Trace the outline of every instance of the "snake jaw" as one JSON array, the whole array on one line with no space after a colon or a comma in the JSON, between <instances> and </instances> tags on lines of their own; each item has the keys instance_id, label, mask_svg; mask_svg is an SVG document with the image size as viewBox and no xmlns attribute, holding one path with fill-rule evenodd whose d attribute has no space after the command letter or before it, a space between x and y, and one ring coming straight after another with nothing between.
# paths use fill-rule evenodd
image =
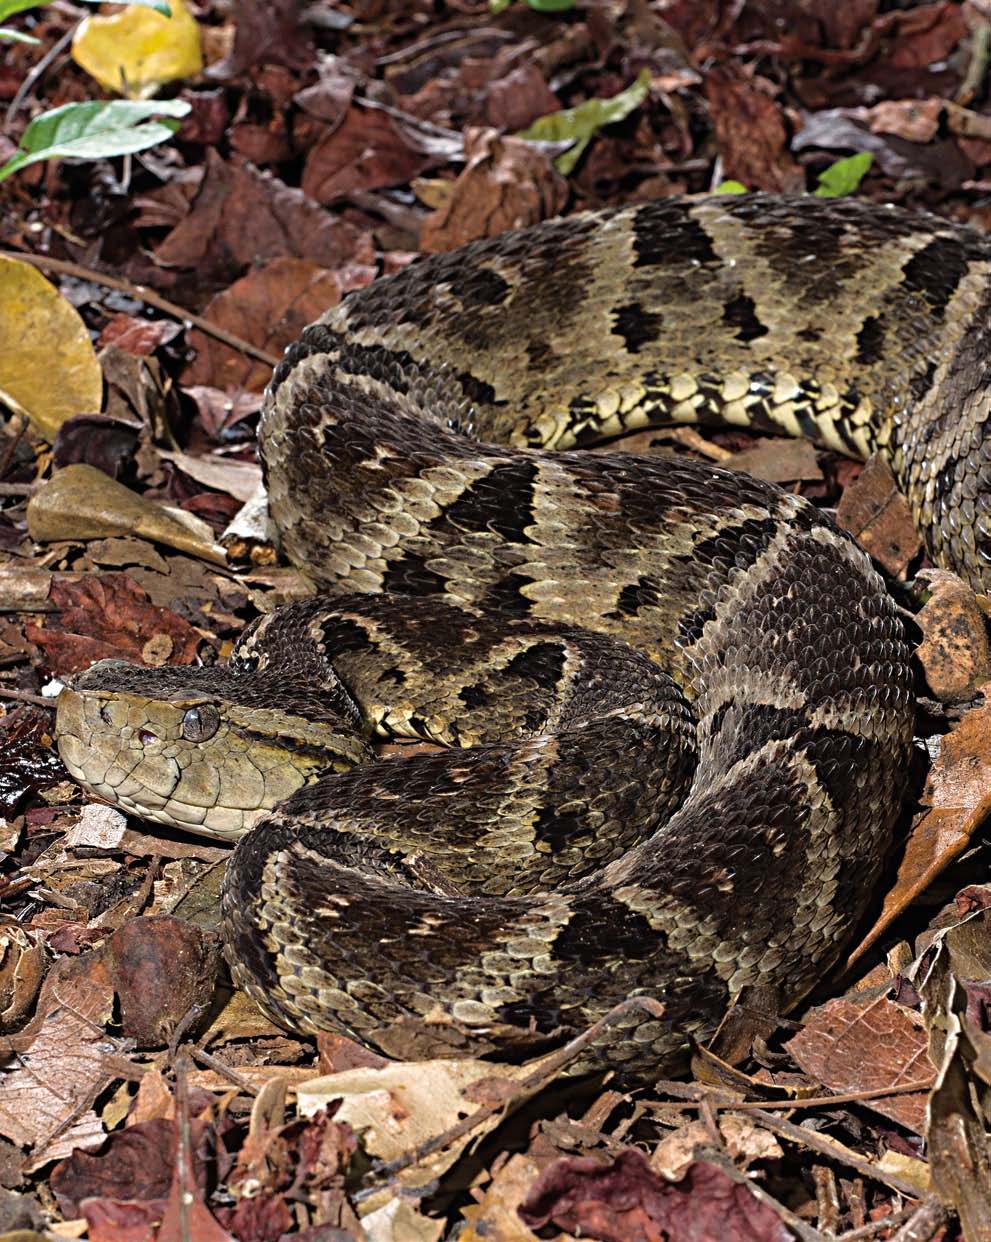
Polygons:
<instances>
[{"instance_id":1,"label":"snake jaw","mask_svg":"<svg viewBox=\"0 0 991 1242\"><path fill-rule=\"evenodd\" d=\"M349 768L367 756L364 741L343 735L337 724L297 720L292 713L240 703L197 691L197 675L206 670L188 670L188 687L161 690L158 697L146 691L146 675L157 671L105 660L76 678L59 696L56 724L59 753L71 776L92 793L136 815L195 833L233 840L246 833L276 805L329 770Z\"/></svg>"}]
</instances>

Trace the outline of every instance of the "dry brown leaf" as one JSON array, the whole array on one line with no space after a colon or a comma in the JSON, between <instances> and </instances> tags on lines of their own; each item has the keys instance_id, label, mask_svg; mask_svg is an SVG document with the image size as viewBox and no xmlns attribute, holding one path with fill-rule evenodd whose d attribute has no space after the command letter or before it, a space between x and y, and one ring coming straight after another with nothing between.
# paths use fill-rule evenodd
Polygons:
<instances>
[{"instance_id":1,"label":"dry brown leaf","mask_svg":"<svg viewBox=\"0 0 991 1242\"><path fill-rule=\"evenodd\" d=\"M168 915L153 915L131 919L112 935L107 946L114 989L119 997L121 1027L126 1037L134 1039L140 1048L166 1045L179 1023L193 1009L206 1008L215 988L219 953L217 938L182 920Z\"/></svg>"},{"instance_id":2,"label":"dry brown leaf","mask_svg":"<svg viewBox=\"0 0 991 1242\"><path fill-rule=\"evenodd\" d=\"M125 659L155 666L171 663L190 664L195 660L203 642L202 634L174 612L150 604L144 592L125 573L89 575L78 582L53 581L51 599L59 611L57 617L48 619L45 626L31 625L26 630L32 640L45 650L50 667L60 676L81 671L99 659Z\"/></svg>"},{"instance_id":3,"label":"dry brown leaf","mask_svg":"<svg viewBox=\"0 0 991 1242\"><path fill-rule=\"evenodd\" d=\"M7 405L28 415L37 431L51 442L62 423L76 414L100 411L103 388L102 372L85 325L77 311L35 267L17 260L0 257L0 339L4 340L0 356L0 397Z\"/></svg>"},{"instance_id":4,"label":"dry brown leaf","mask_svg":"<svg viewBox=\"0 0 991 1242\"><path fill-rule=\"evenodd\" d=\"M567 198L567 183L555 170L546 154L522 139L499 135L498 131L473 129L466 132L465 141L466 166L454 183L444 205L425 220L421 232L421 248L426 252L447 251L476 238L494 236L509 229L522 227L559 214Z\"/></svg>"},{"instance_id":5,"label":"dry brown leaf","mask_svg":"<svg viewBox=\"0 0 991 1242\"><path fill-rule=\"evenodd\" d=\"M704 87L725 176L740 182L749 189L785 192L804 190L805 173L789 153L781 106L768 94L758 89L748 77L744 68L735 62L726 62L709 69L705 75Z\"/></svg>"},{"instance_id":6,"label":"dry brown leaf","mask_svg":"<svg viewBox=\"0 0 991 1242\"><path fill-rule=\"evenodd\" d=\"M921 543L908 502L899 490L890 467L884 459L875 455L866 464L856 480L845 488L837 509L836 522L855 537L870 555L895 577L904 577L907 567L921 549Z\"/></svg>"},{"instance_id":7,"label":"dry brown leaf","mask_svg":"<svg viewBox=\"0 0 991 1242\"><path fill-rule=\"evenodd\" d=\"M341 299L343 288L337 275L308 260L287 257L273 260L237 281L209 303L204 314L210 321L276 356L297 338L304 327ZM261 392L271 377L271 367L251 358L199 330L194 330L188 336L189 344L197 350L197 357L184 373L184 383L232 390L243 389Z\"/></svg>"},{"instance_id":8,"label":"dry brown leaf","mask_svg":"<svg viewBox=\"0 0 991 1242\"><path fill-rule=\"evenodd\" d=\"M414 117L403 118L381 108L372 106L366 101L364 106L352 104L341 123L327 132L309 151L302 178L302 190L312 199L327 204L344 195L400 184L462 153L461 136L417 124Z\"/></svg>"},{"instance_id":9,"label":"dry brown leaf","mask_svg":"<svg viewBox=\"0 0 991 1242\"><path fill-rule=\"evenodd\" d=\"M17 1035L4 1042L16 1045L20 1056L0 1080L0 1132L20 1146L33 1148L32 1156L35 1163L57 1158L56 1141L71 1137L80 1146L101 1142L104 1130L90 1108L95 1099L120 1073L108 1057L107 1038L103 1028L113 1012L113 991L107 971L98 954L92 953L79 958L62 958L49 974L43 986L35 1018Z\"/></svg>"},{"instance_id":10,"label":"dry brown leaf","mask_svg":"<svg viewBox=\"0 0 991 1242\"><path fill-rule=\"evenodd\" d=\"M512 1084L533 1071L533 1064L523 1067L466 1059L394 1063L381 1068L364 1067L317 1078L297 1086L298 1109L302 1115L310 1115L338 1100L342 1102L334 1114L335 1120L350 1122L368 1154L389 1161L443 1134L466 1115L476 1112L479 1105L471 1098L470 1089L480 1083L500 1076ZM476 1140L502 1121L502 1114L498 1112L467 1135L461 1137L399 1174L403 1183L419 1187L447 1170L469 1142Z\"/></svg>"},{"instance_id":11,"label":"dry brown leaf","mask_svg":"<svg viewBox=\"0 0 991 1242\"><path fill-rule=\"evenodd\" d=\"M48 960L43 938L37 933L13 923L0 927L0 1031L5 1033L14 1028L26 1015L37 994L43 980Z\"/></svg>"},{"instance_id":12,"label":"dry brown leaf","mask_svg":"<svg viewBox=\"0 0 991 1242\"><path fill-rule=\"evenodd\" d=\"M865 1005L839 997L811 1011L801 1031L785 1045L802 1070L836 1092L844 1094L900 1087L906 1083L931 1080L935 1070L929 1058L927 1039L921 1015L883 996ZM865 1100L863 1105L895 1121L917 1134L924 1134L927 1091L922 1091Z\"/></svg>"},{"instance_id":13,"label":"dry brown leaf","mask_svg":"<svg viewBox=\"0 0 991 1242\"><path fill-rule=\"evenodd\" d=\"M460 1242L537 1242L537 1235L521 1221L518 1209L539 1175L540 1167L530 1154L514 1154L496 1173L477 1205L463 1208L461 1213L469 1223L468 1228L459 1235ZM558 1235L556 1242L567 1242L567 1235Z\"/></svg>"},{"instance_id":14,"label":"dry brown leaf","mask_svg":"<svg viewBox=\"0 0 991 1242\"><path fill-rule=\"evenodd\" d=\"M925 673L929 689L940 702L949 703L969 700L991 677L991 661L985 616L972 589L955 575L944 571L925 571L932 585L932 595L915 619L925 636L916 653Z\"/></svg>"},{"instance_id":15,"label":"dry brown leaf","mask_svg":"<svg viewBox=\"0 0 991 1242\"><path fill-rule=\"evenodd\" d=\"M744 471L757 478L772 482L783 483L798 481L822 481L823 474L818 462L815 448L809 440L774 438L762 438L752 447L730 455L724 462L727 468Z\"/></svg>"},{"instance_id":16,"label":"dry brown leaf","mask_svg":"<svg viewBox=\"0 0 991 1242\"><path fill-rule=\"evenodd\" d=\"M262 261L285 257L304 258L323 268L336 272L348 289L369 282L374 274L374 249L370 233L341 218L327 213L323 207L297 188L291 188L271 174L237 161L225 161L215 152L207 152L203 176L190 209L155 250L157 260L165 266L192 267L214 271L228 269L232 275Z\"/></svg>"}]
</instances>

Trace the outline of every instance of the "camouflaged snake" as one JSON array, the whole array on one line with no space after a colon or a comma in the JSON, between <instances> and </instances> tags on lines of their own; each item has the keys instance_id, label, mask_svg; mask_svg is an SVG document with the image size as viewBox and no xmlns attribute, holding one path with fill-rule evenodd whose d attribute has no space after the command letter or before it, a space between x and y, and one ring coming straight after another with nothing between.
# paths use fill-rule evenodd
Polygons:
<instances>
[{"instance_id":1,"label":"camouflaged snake","mask_svg":"<svg viewBox=\"0 0 991 1242\"><path fill-rule=\"evenodd\" d=\"M753 195L662 201L559 220L427 259L348 297L307 330L273 375L259 434L271 508L286 553L326 593L271 615L241 639L228 668L150 670L98 664L59 703L60 748L70 770L94 790L154 819L242 838L229 865L223 902L227 954L238 982L295 1029L343 1031L394 1056L531 1053L570 1037L629 995L652 995L666 1008L592 1047L581 1067L605 1063L635 1077L672 1070L690 1035L708 1038L730 1001L755 991L787 1008L832 964L872 894L901 797L913 716L909 653L894 606L864 553L811 505L768 484L681 458L589 450L589 444L650 423L710 421L798 434L853 455L886 455L934 556L978 585L991 579L987 370L991 242L940 219L857 202ZM369 748L373 732L437 741L444 751L377 760Z\"/></svg>"}]
</instances>

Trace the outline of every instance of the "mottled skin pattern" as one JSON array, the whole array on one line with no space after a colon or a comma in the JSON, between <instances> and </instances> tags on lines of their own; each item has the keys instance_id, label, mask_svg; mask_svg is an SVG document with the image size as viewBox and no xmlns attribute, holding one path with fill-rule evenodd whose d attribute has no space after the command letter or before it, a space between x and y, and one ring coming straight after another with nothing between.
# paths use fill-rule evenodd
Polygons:
<instances>
[{"instance_id":1,"label":"mottled skin pattern","mask_svg":"<svg viewBox=\"0 0 991 1242\"><path fill-rule=\"evenodd\" d=\"M708 1038L729 1002L754 989L767 1004L793 1005L832 962L871 895L897 810L912 728L908 652L893 605L864 554L806 502L743 476L676 459L584 451L584 444L653 422L710 420L797 433L850 453L887 452L935 556L981 584L990 541L983 380L991 247L976 235L933 219L847 202L753 196L659 203L552 223L426 261L350 297L307 331L274 375L259 436L273 514L289 556L332 596L279 613L241 641L228 686L173 685L156 698L154 673L103 666L83 676L58 721L80 779L135 806L146 763L159 783L152 811L167 819L186 797L182 764L197 771L184 824L234 832L225 784L202 756L279 732L280 677L289 718L317 685L333 709L305 743L342 769L376 729L469 748L370 763L318 777L296 755L296 791L240 842L228 871L223 904L229 959L239 982L274 1014L302 1031L341 1030L396 1056L535 1051L576 1033L634 993L662 1001L666 1015L609 1035L585 1060L642 1076L676 1069L688 1034ZM127 737L88 770L86 754L118 698ZM192 709L196 736L220 723L182 759L176 748ZM271 694L272 719L257 707L259 676ZM153 713L161 739L141 727L141 711Z\"/></svg>"}]
</instances>

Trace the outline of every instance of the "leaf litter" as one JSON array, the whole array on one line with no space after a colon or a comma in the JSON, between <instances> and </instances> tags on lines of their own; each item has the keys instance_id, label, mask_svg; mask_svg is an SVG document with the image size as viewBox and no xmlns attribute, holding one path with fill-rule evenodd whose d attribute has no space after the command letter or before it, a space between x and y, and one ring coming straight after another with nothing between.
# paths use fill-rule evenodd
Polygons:
<instances>
[{"instance_id":1,"label":"leaf litter","mask_svg":"<svg viewBox=\"0 0 991 1242\"><path fill-rule=\"evenodd\" d=\"M50 707L58 677L107 655L156 663L224 658L243 625L309 589L277 556L255 504L254 424L271 363L304 323L346 293L425 254L571 211L720 187L857 194L911 204L989 227L991 119L985 93L991 14L983 0L890 4L869 0L526 2L355 0L347 4L178 4L178 28L148 9L87 15L61 4L0 8L9 27L41 42L0 44L1 160L69 119L79 142L15 157L0 189L4 340L22 343L0 360L0 887L0 1238L90 1238L93 1242L405 1240L688 1239L986 1238L991 1211L991 905L986 818L991 780L987 599L928 565L889 475L792 442L690 428L639 433L623 446L636 451L687 451L767 477L833 508L885 569L920 641L918 742L897 852L857 949L796 1014L735 1014L735 1066L699 1049L692 1083L661 1082L632 1093L566 1079L567 1052L542 1069L486 1063L389 1062L343 1040L282 1033L231 986L217 956L216 901L225 848L135 821L79 797L52 750ZM98 81L142 115L105 113ZM43 64L43 51L72 45L75 63ZM132 125L157 126L154 139L134 139Z\"/></svg>"}]
</instances>

